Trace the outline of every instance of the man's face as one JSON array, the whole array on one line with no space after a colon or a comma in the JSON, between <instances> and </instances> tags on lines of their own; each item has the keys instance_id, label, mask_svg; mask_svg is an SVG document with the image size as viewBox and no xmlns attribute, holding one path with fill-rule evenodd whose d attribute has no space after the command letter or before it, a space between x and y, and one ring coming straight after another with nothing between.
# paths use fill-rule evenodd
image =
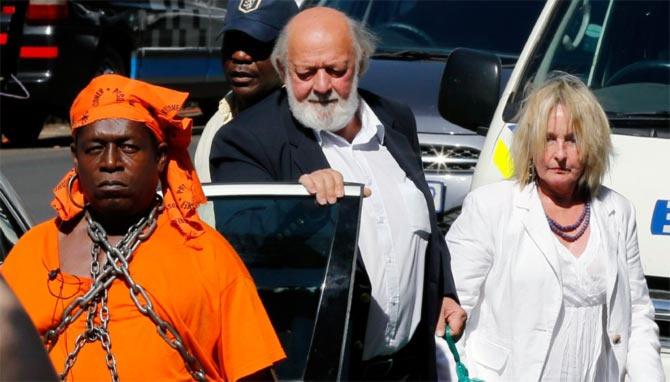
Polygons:
<instances>
[{"instance_id":1,"label":"man's face","mask_svg":"<svg viewBox=\"0 0 670 382\"><path fill-rule=\"evenodd\" d=\"M150 206L156 192L160 175L166 166L166 147L164 143L157 145L148 128L141 123L122 119L104 119L79 129L72 150L81 188L86 200L94 212L108 216L129 217L143 212Z\"/></svg>"},{"instance_id":2,"label":"man's face","mask_svg":"<svg viewBox=\"0 0 670 382\"><path fill-rule=\"evenodd\" d=\"M277 88L281 86L281 82L271 62L270 57L274 42L262 42L240 31L231 30L226 32L224 36L222 55L223 65L226 77L236 97L247 104L254 103L261 99Z\"/></svg>"},{"instance_id":3,"label":"man's face","mask_svg":"<svg viewBox=\"0 0 670 382\"><path fill-rule=\"evenodd\" d=\"M285 70L285 80L292 112L302 124L313 129L335 131L342 129L350 122L358 108L359 103L357 89L358 78L356 60L349 31L317 30L295 30L291 29L288 41L288 64Z\"/></svg>"}]
</instances>

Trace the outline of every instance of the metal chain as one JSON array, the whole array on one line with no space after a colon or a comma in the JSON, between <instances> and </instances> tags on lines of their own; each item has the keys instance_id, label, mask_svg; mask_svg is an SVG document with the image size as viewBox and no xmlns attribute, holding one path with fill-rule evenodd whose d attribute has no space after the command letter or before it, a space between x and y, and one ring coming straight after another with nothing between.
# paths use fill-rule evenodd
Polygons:
<instances>
[{"instance_id":1,"label":"metal chain","mask_svg":"<svg viewBox=\"0 0 670 382\"><path fill-rule=\"evenodd\" d=\"M107 292L113 281L120 276L126 283L129 289L130 296L140 313L150 318L156 326L158 333L171 347L179 352L188 371L195 380L206 381L206 374L202 366L186 347L182 338L175 328L157 314L147 293L130 275L128 267L134 252L138 245L149 237L156 228L158 215L163 211L161 199L148 215L129 228L128 232L116 246L112 246L108 241L106 232L102 226L93 220L87 212L85 216L88 224L88 233L94 244L95 255L91 264L91 273L93 277L91 288L82 296L76 299L64 309L60 323L46 332L44 341L49 351L54 347L59 337L84 311L88 312L86 332L79 335L75 342L75 348L67 357L61 378L63 381L74 364L81 348L88 342L100 341L106 353L106 363L114 382L118 381L116 361L111 350L111 341L107 330L110 316L107 304ZM97 256L101 248L107 261L101 271ZM101 325L97 326L94 321L95 314L98 310L98 304Z\"/></svg>"},{"instance_id":2,"label":"metal chain","mask_svg":"<svg viewBox=\"0 0 670 382\"><path fill-rule=\"evenodd\" d=\"M106 364L112 375L112 381L118 381L118 371L116 365L116 360L111 350L111 339L108 330L110 315L109 309L107 304L108 296L108 290L105 290L102 298L99 313L101 324L101 329L99 332L99 339L106 353Z\"/></svg>"},{"instance_id":3,"label":"metal chain","mask_svg":"<svg viewBox=\"0 0 670 382\"><path fill-rule=\"evenodd\" d=\"M111 375L112 381L117 382L119 380L115 357L111 351L111 340L108 332L109 314L109 310L107 305L108 289L103 289L101 293L97 294L89 304L87 310L86 331L80 334L75 342L75 349L67 355L63 371L59 376L61 380L65 379L74 364L81 349L87 343L100 342L106 354L105 358L107 367ZM92 283L99 282L100 272L100 262L98 258L100 253L100 245L94 241L91 252L91 260L90 271ZM100 321L100 326L95 321L96 313L99 313ZM89 227L92 220L87 211L86 216Z\"/></svg>"},{"instance_id":4,"label":"metal chain","mask_svg":"<svg viewBox=\"0 0 670 382\"><path fill-rule=\"evenodd\" d=\"M44 336L44 341L49 352L55 345L59 336L65 331L68 326L77 320L82 313L88 309L90 304L103 290L107 290L116 278L114 267L107 263L95 282L93 282L90 289L83 295L77 298L65 308L58 325L48 330ZM162 211L162 203L158 202L157 206L152 211L149 216L142 218L134 225L130 227L128 232L117 246L120 248L125 247L124 255L125 265L139 243L140 240L145 241L155 229L156 225L155 219L158 212ZM92 239L99 238L97 233L93 233L89 225L88 235L93 235ZM156 212L156 208L160 208L160 210ZM92 218L88 222L92 222ZM106 239L106 232L104 236Z\"/></svg>"}]
</instances>

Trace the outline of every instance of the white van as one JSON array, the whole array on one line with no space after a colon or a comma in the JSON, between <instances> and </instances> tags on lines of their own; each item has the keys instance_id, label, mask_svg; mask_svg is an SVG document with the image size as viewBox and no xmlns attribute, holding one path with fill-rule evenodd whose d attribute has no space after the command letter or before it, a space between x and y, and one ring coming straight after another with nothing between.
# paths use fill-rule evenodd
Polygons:
<instances>
[{"instance_id":1,"label":"white van","mask_svg":"<svg viewBox=\"0 0 670 382\"><path fill-rule=\"evenodd\" d=\"M487 135L474 175L472 188L510 177L513 170L509 150L516 126L513 119L528 88L545 80L550 72L559 70L578 76L590 87L605 109L611 125L614 155L604 183L628 198L636 206L639 243L643 266L656 311L656 320L661 331L662 353L666 375L670 375L670 1L629 1L549 0L541 13L499 101L493 96L500 83L500 60L487 53L465 50L452 53L445 68L439 105L441 114L450 121ZM496 108L492 121L482 120L482 116L490 115L490 108Z\"/></svg>"}]
</instances>

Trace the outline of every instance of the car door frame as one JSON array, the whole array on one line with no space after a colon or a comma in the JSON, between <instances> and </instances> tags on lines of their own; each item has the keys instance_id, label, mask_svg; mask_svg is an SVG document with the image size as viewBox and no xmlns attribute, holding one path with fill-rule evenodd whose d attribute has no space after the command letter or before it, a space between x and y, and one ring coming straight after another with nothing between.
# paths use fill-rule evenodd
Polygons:
<instances>
[{"instance_id":1,"label":"car door frame","mask_svg":"<svg viewBox=\"0 0 670 382\"><path fill-rule=\"evenodd\" d=\"M350 325L354 275L356 268L356 259L358 255L358 239L363 193L363 184L346 183L344 189L344 197L339 201L341 209L340 214L354 214L355 227L343 227L340 221L337 223L326 269L309 350L303 376L303 380L339 380L348 379L350 353L352 334ZM207 197L272 196L304 196L313 198L302 185L290 183L207 183L202 186Z\"/></svg>"}]
</instances>

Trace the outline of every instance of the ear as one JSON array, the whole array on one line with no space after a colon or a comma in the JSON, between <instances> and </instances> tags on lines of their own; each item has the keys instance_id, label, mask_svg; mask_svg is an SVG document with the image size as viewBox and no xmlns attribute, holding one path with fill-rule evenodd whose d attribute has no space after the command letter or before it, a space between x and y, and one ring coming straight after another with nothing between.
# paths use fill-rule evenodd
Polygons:
<instances>
[{"instance_id":1,"label":"ear","mask_svg":"<svg viewBox=\"0 0 670 382\"><path fill-rule=\"evenodd\" d=\"M163 174L166 168L168 160L167 156L168 150L167 144L168 143L162 142L157 145L157 167L159 174Z\"/></svg>"}]
</instances>

